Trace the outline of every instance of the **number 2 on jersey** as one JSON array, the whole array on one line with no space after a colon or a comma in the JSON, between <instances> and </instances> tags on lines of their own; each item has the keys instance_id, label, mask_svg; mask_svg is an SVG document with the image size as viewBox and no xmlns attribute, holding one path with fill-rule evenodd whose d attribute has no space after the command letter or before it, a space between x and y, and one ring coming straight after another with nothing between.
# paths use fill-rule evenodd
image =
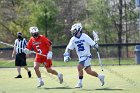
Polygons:
<instances>
[{"instance_id":1,"label":"number 2 on jersey","mask_svg":"<svg viewBox=\"0 0 140 93\"><path fill-rule=\"evenodd\" d=\"M83 44L84 43L81 43L77 45L78 47L78 51L84 51L85 50Z\"/></svg>"},{"instance_id":2,"label":"number 2 on jersey","mask_svg":"<svg viewBox=\"0 0 140 93\"><path fill-rule=\"evenodd\" d=\"M42 53L41 48L40 50L39 45L37 45L36 48L38 52L38 53Z\"/></svg>"}]
</instances>

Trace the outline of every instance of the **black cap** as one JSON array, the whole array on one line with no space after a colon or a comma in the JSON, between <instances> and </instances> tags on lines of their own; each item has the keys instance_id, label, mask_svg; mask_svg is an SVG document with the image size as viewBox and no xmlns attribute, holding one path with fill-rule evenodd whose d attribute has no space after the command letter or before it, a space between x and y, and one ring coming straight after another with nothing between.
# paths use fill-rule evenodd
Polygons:
<instances>
[{"instance_id":1,"label":"black cap","mask_svg":"<svg viewBox=\"0 0 140 93\"><path fill-rule=\"evenodd\" d=\"M22 36L22 32L17 32L17 36L18 35Z\"/></svg>"}]
</instances>

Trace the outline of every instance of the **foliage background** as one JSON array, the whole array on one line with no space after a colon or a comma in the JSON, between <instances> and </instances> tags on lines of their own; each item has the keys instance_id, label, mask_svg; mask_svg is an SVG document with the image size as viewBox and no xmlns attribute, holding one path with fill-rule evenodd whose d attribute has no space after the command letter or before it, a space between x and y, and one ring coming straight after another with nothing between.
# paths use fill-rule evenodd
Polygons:
<instances>
[{"instance_id":1,"label":"foliage background","mask_svg":"<svg viewBox=\"0 0 140 93\"><path fill-rule=\"evenodd\" d=\"M46 36L53 42L53 46L62 45L66 45L71 37L70 31L69 31L72 25L73 24L77 22L81 22L85 33L92 37L92 31L95 30L99 35L100 41L99 39L99 44L130 43L137 43L140 41L139 37L138 22L138 13L135 8L135 4L134 0L0 0L0 41L6 42L12 44L13 44L16 37L17 32L19 31L23 32L24 37L28 39L30 38L29 29L29 27L33 26L37 26L40 30L40 34L42 34ZM133 51L134 47L125 47L127 48L118 47L121 52L125 51L128 53L129 50ZM112 50L113 49L105 47L107 48L101 49L103 50L111 52ZM1 44L0 43L0 47L6 47ZM117 53L117 48L116 51Z\"/></svg>"}]
</instances>

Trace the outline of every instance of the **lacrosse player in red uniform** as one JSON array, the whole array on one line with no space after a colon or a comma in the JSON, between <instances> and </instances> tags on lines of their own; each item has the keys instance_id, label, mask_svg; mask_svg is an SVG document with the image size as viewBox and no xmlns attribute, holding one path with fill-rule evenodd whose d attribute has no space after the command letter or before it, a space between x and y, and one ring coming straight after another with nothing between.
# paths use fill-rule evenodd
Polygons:
<instances>
[{"instance_id":1,"label":"lacrosse player in red uniform","mask_svg":"<svg viewBox=\"0 0 140 93\"><path fill-rule=\"evenodd\" d=\"M39 68L41 64L44 64L45 68L46 68L47 72L52 74L57 75L61 85L62 82L63 84L63 75L60 73L59 73L55 70L51 68L52 64L52 44L50 40L44 36L43 35L39 35L39 31L37 27L30 27L30 33L32 36L28 42L26 47L25 49L25 53L32 53L29 51L34 50L36 52L36 56L34 62L34 69L38 78L39 82L39 85L36 87L40 87L44 85L44 82L42 78L41 79L41 74ZM42 56L45 55L47 56Z\"/></svg>"}]
</instances>

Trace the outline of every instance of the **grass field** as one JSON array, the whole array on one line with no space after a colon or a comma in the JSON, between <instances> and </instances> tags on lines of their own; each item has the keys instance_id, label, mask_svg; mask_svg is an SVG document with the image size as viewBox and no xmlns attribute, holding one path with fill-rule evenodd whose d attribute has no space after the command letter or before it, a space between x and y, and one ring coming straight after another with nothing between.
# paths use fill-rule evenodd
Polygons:
<instances>
[{"instance_id":1,"label":"grass field","mask_svg":"<svg viewBox=\"0 0 140 93\"><path fill-rule=\"evenodd\" d=\"M36 88L36 86L38 83L38 81L34 72L33 67L30 67L30 68L32 72L32 78L28 78L27 73L23 68L22 70L22 74L23 78L19 79L16 79L14 78L17 74L16 68L0 68L0 74L1 72L0 79L0 93L139 93L140 91L140 65L127 65L123 66L104 66L104 71L102 72L99 66L91 66L93 67L91 68L100 73L102 73L106 75L105 81L105 85L104 86L100 86L100 83L98 79L88 75L85 72L83 83L83 88L81 89L75 89L74 87L77 82L77 73L76 66L68 67L55 67L53 68L63 73L64 75L64 82L63 84L59 84L57 77L50 74L46 73L44 68L42 67L40 68L42 75L43 78L45 82L45 84L44 86L40 88Z\"/></svg>"},{"instance_id":2,"label":"grass field","mask_svg":"<svg viewBox=\"0 0 140 93\"><path fill-rule=\"evenodd\" d=\"M53 60L53 66L57 67L55 66L59 67L57 66L76 66L78 62L76 61L72 61L72 60L69 62L65 63L61 61L57 61ZM14 59L10 60L0 59L0 67L15 67L14 64L15 66L14 62ZM103 66L104 65L118 65L119 63L118 59L116 58L111 58L109 59L105 58L107 59L102 59ZM129 65L127 64L131 65L135 65L136 63L134 58L128 58L126 59L121 59L121 62L119 62L123 65ZM33 65L34 58L28 58L27 61L28 66L32 67ZM94 65L99 65L99 63L98 59L95 59L91 61L91 64Z\"/></svg>"}]
</instances>

